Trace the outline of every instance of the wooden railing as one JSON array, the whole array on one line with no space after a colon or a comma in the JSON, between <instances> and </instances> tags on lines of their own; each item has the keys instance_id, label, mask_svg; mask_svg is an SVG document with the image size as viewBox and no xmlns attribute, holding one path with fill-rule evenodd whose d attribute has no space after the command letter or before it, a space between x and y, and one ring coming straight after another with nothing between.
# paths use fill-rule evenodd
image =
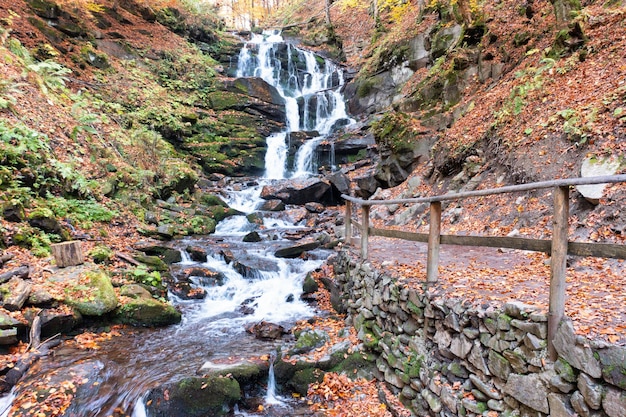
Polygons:
<instances>
[{"instance_id":1,"label":"wooden railing","mask_svg":"<svg viewBox=\"0 0 626 417\"><path fill-rule=\"evenodd\" d=\"M346 195L342 195L346 203L345 211L345 243L351 244L353 223L360 229L361 239L360 251L362 260L368 260L368 236L380 236L428 243L426 273L427 283L436 283L438 278L440 244L517 249L547 253L551 255L551 263L548 326L548 346L551 358L556 360L556 354L552 342L557 328L564 315L566 280L566 263L567 255L589 256L619 259L626 259L626 245L620 244L580 243L568 241L569 195L569 186L626 182L626 174L618 175L554 180L509 186L499 188L449 194L430 197L387 200L365 200ZM442 202L493 195L537 190L553 188L553 232L551 240L511 237L501 237L441 235ZM415 204L430 203L430 221L428 234L376 228L370 227L369 216L371 205ZM353 203L361 207L361 223L353 222L352 215Z\"/></svg>"}]
</instances>

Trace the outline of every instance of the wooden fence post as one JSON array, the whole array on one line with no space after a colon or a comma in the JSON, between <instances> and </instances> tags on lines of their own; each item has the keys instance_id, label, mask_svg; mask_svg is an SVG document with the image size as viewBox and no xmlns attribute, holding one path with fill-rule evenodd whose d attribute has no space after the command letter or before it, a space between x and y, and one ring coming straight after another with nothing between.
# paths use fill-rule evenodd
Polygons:
<instances>
[{"instance_id":1,"label":"wooden fence post","mask_svg":"<svg viewBox=\"0 0 626 417\"><path fill-rule=\"evenodd\" d=\"M361 241L361 257L363 261L367 260L368 256L368 249L369 227L369 219L370 205L362 205L362 218Z\"/></svg>"},{"instance_id":2,"label":"wooden fence post","mask_svg":"<svg viewBox=\"0 0 626 417\"><path fill-rule=\"evenodd\" d=\"M554 210L553 231L551 251L551 259L550 263L551 267L548 324L548 350L551 360L556 360L558 355L554 347L553 342L556 331L560 322L564 316L564 311L566 292L566 267L568 244L569 191L569 187L563 186L554 188Z\"/></svg>"},{"instance_id":3,"label":"wooden fence post","mask_svg":"<svg viewBox=\"0 0 626 417\"><path fill-rule=\"evenodd\" d=\"M344 238L346 245L351 246L352 234L352 217L351 219L352 211L352 202L346 199L345 216L344 220L345 224L345 229Z\"/></svg>"},{"instance_id":4,"label":"wooden fence post","mask_svg":"<svg viewBox=\"0 0 626 417\"><path fill-rule=\"evenodd\" d=\"M435 283L438 279L439 255L440 245L441 223L441 202L430 202L430 221L428 242L427 261L427 283Z\"/></svg>"}]
</instances>

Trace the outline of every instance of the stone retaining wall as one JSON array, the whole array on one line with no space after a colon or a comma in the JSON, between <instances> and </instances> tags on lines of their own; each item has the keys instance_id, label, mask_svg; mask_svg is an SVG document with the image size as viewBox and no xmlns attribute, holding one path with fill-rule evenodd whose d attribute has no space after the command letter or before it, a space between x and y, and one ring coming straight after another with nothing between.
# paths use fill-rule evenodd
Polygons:
<instances>
[{"instance_id":1,"label":"stone retaining wall","mask_svg":"<svg viewBox=\"0 0 626 417\"><path fill-rule=\"evenodd\" d=\"M435 292L409 288L365 263L355 263L346 252L340 252L335 264L336 283L339 287L340 303L367 349L378 354L377 366L386 383L417 416L485 416L626 417L626 347L591 341L575 335L571 321L563 320L554 342L560 358L555 363L549 360L547 350L547 316L533 307L517 302L511 302L498 309L487 305L475 306L465 300L445 298Z\"/></svg>"}]
</instances>

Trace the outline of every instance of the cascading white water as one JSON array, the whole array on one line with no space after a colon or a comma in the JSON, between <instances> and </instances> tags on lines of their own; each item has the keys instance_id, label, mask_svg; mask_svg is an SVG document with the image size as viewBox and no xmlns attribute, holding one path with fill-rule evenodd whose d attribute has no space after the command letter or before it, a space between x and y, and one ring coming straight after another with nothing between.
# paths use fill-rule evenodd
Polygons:
<instances>
[{"instance_id":1,"label":"cascading white water","mask_svg":"<svg viewBox=\"0 0 626 417\"><path fill-rule=\"evenodd\" d=\"M271 135L267 140L266 172L265 177L269 179L280 179L288 177L300 177L310 175L315 169L314 152L316 147L332 130L334 125L341 120L350 123L341 89L344 84L343 70L330 61L322 58L309 51L298 48L284 41L279 31L270 31L259 35L254 33L251 40L245 44L239 55L237 77L259 77L275 87L286 103L286 132ZM320 136L307 142L297 151L293 168L287 166L287 143L289 133L302 130L317 131Z\"/></svg>"}]
</instances>

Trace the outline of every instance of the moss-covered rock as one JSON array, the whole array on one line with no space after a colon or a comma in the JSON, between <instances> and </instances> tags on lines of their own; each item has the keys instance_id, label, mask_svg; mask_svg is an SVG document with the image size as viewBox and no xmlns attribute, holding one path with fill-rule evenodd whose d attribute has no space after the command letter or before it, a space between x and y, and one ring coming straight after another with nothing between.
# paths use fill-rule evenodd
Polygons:
<instances>
[{"instance_id":1,"label":"moss-covered rock","mask_svg":"<svg viewBox=\"0 0 626 417\"><path fill-rule=\"evenodd\" d=\"M257 381L267 376L267 374L269 367L266 362L243 361L238 363L223 365L222 364L206 363L201 369L202 374L206 377L231 377L237 380L242 385L246 385Z\"/></svg>"},{"instance_id":2,"label":"moss-covered rock","mask_svg":"<svg viewBox=\"0 0 626 417\"><path fill-rule=\"evenodd\" d=\"M148 414L154 417L184 417L219 416L227 415L230 409L241 397L240 385L236 379L225 377L214 376L203 378L186 378L180 381L162 386L151 390L146 399Z\"/></svg>"},{"instance_id":3,"label":"moss-covered rock","mask_svg":"<svg viewBox=\"0 0 626 417\"><path fill-rule=\"evenodd\" d=\"M164 326L178 323L182 320L182 315L175 307L170 304L151 298L140 296L141 297L123 299L122 303L116 311L115 316L120 323L137 326L152 327Z\"/></svg>"},{"instance_id":4,"label":"moss-covered rock","mask_svg":"<svg viewBox=\"0 0 626 417\"><path fill-rule=\"evenodd\" d=\"M160 257L156 256L145 255L141 254L142 255L134 255L134 259L143 264L147 266L150 270L163 272L168 270L168 266Z\"/></svg>"},{"instance_id":5,"label":"moss-covered rock","mask_svg":"<svg viewBox=\"0 0 626 417\"><path fill-rule=\"evenodd\" d=\"M101 316L114 310L118 304L118 300L110 279L106 272L98 269L84 272L80 274L77 281L66 288L65 299L65 303L77 309L82 315L89 316Z\"/></svg>"},{"instance_id":6,"label":"moss-covered rock","mask_svg":"<svg viewBox=\"0 0 626 417\"><path fill-rule=\"evenodd\" d=\"M325 372L315 367L310 367L312 368L308 368L296 371L291 379L286 383L286 387L292 391L299 394L303 396L307 395L309 385L314 383L318 383L322 381L324 376Z\"/></svg>"},{"instance_id":7,"label":"moss-covered rock","mask_svg":"<svg viewBox=\"0 0 626 417\"><path fill-rule=\"evenodd\" d=\"M328 339L328 335L324 332L320 330L308 330L310 331L305 331L299 334L296 342L291 352L294 354L306 353L316 348L324 345Z\"/></svg>"}]
</instances>

